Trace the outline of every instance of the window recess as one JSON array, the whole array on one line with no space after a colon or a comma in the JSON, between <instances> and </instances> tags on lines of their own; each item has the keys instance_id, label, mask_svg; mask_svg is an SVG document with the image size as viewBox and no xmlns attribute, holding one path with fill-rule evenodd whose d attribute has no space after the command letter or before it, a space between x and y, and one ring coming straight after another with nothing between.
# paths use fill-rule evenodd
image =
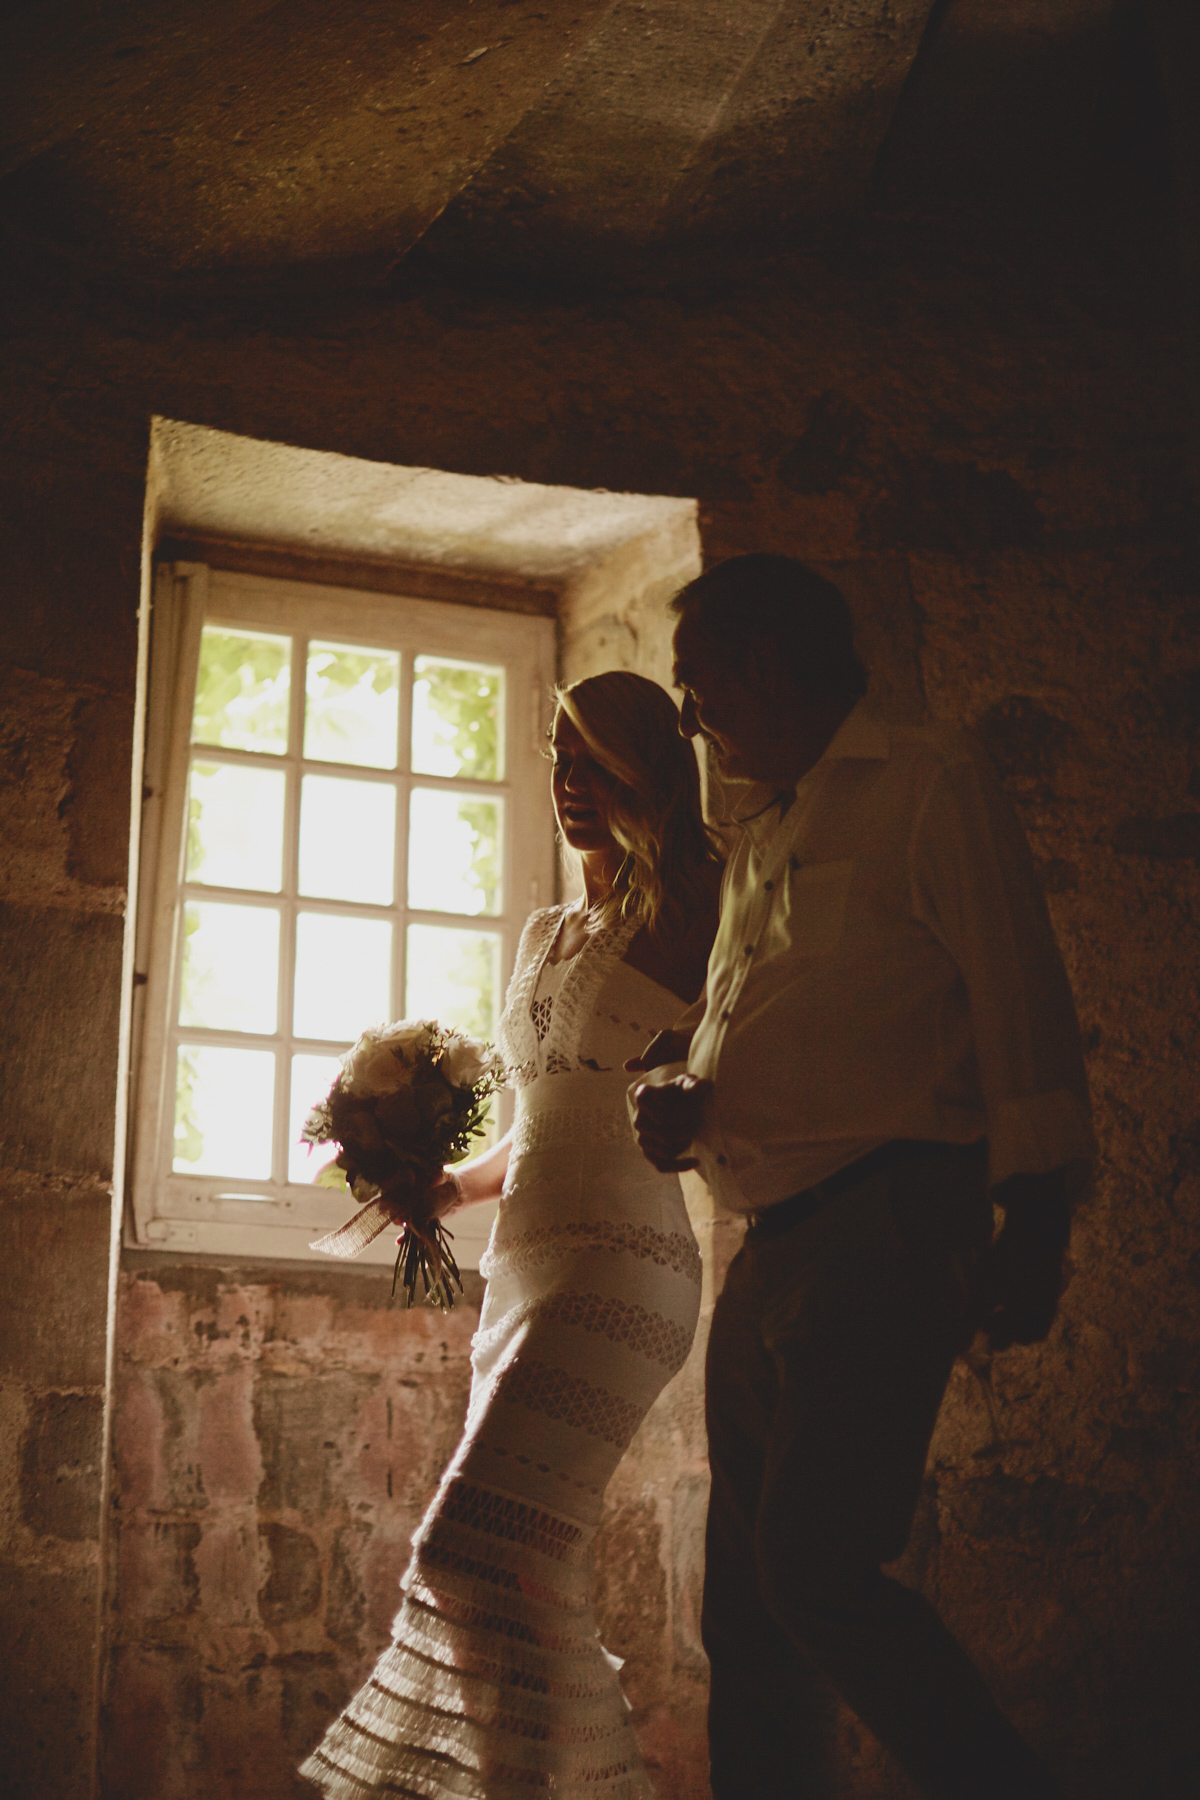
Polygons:
<instances>
[{"instance_id":1,"label":"window recess","mask_svg":"<svg viewBox=\"0 0 1200 1800\"><path fill-rule=\"evenodd\" d=\"M399 1016L430 1016L493 1039L521 927L530 909L553 898L553 824L543 740L554 668L554 623L544 617L280 581L179 563L159 568L155 582L139 908L132 1242L150 1248L316 1260L307 1245L354 1209L325 1146L313 1151L298 1141L303 1118L331 1081L341 1055L364 1027ZM475 1268L491 1224L491 1209L474 1208L454 1220L460 1264ZM390 1263L395 1245L387 1233L362 1259ZM498 1103L492 1131L507 1127L508 1097Z\"/></svg>"}]
</instances>

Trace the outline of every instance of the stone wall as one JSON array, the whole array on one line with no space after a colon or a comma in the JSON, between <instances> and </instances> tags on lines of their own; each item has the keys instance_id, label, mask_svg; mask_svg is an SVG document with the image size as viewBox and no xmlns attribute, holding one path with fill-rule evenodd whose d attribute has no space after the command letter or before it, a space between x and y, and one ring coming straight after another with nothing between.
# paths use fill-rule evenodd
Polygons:
<instances>
[{"instance_id":1,"label":"stone wall","mask_svg":"<svg viewBox=\"0 0 1200 1800\"><path fill-rule=\"evenodd\" d=\"M1196 1776L1196 1723L1181 1685L1196 1653L1196 1279L1200 1237L1200 1125L1196 1097L1200 668L1183 483L1182 348L1168 238L1137 222L1109 230L878 218L734 285L718 267L702 286L611 296L486 291L402 274L390 289L307 298L135 297L29 250L7 263L8 429L3 451L4 931L10 1053L3 1074L3 1473L0 1477L0 1630L21 1652L3 1695L0 1751L13 1797L86 1792L100 1514L96 1500L114 1147L143 483L153 413L381 461L699 499L706 556L765 547L805 556L845 581L887 703L979 725L1027 823L1080 1000L1104 1157L1077 1233L1075 1278L1051 1342L997 1362L1002 1443L969 1380L956 1381L938 1438L908 1571L927 1587L1078 1796L1182 1795ZM389 1313L372 1278L130 1260L122 1273L104 1723L108 1796L286 1794L292 1760L385 1637L406 1537L459 1425L470 1320ZM703 1478L692 1368L618 1475L606 1535L603 1605L665 1793L704 1795L694 1608ZM903 1788L865 1736L846 1725L847 1781L879 1800ZM425 1432L421 1456L387 1460L387 1400L395 1446Z\"/></svg>"},{"instance_id":2,"label":"stone wall","mask_svg":"<svg viewBox=\"0 0 1200 1800\"><path fill-rule=\"evenodd\" d=\"M94 1746L101 1480L123 955L142 495L135 454L128 469L63 470L43 445L21 444L15 433L4 451L2 711L0 715L0 992L5 1040L0 1072L0 1388L0 1632L9 1651L1 1755L13 1793L57 1792L69 1800L87 1793ZM60 524L78 507L89 517L96 539L64 539Z\"/></svg>"},{"instance_id":3,"label":"stone wall","mask_svg":"<svg viewBox=\"0 0 1200 1800\"><path fill-rule=\"evenodd\" d=\"M469 1347L482 1285L469 1275L464 1306L451 1315L392 1307L387 1274L214 1267L142 1255L123 1276L114 1453L118 1504L105 1791L139 1800L187 1800L200 1793L245 1799L310 1791L292 1771L386 1643L411 1536L460 1429L469 1385Z\"/></svg>"}]
</instances>

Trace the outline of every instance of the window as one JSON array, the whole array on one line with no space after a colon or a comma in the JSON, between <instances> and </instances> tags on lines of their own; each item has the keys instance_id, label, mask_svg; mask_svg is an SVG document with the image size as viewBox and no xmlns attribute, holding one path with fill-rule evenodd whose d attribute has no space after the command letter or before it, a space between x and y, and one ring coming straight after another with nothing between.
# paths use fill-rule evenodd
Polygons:
<instances>
[{"instance_id":1,"label":"window","mask_svg":"<svg viewBox=\"0 0 1200 1800\"><path fill-rule=\"evenodd\" d=\"M481 608L292 584L176 563L156 580L138 955L141 1047L133 1210L137 1244L258 1256L312 1257L307 1244L354 1209L325 1148L313 1151L298 1140L305 1113L333 1079L340 1055L365 1027L398 1016L430 1016L493 1039L521 925L530 908L553 897L553 829L542 741L555 646L551 620ZM490 1223L479 1207L455 1224L463 1266L475 1266ZM395 1245L386 1233L366 1257L390 1261Z\"/></svg>"}]
</instances>

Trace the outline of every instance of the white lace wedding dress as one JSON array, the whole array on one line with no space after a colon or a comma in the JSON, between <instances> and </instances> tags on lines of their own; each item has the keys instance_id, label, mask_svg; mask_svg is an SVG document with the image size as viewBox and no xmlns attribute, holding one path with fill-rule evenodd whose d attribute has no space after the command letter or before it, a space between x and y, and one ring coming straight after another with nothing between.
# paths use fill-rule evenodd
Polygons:
<instances>
[{"instance_id":1,"label":"white lace wedding dress","mask_svg":"<svg viewBox=\"0 0 1200 1800\"><path fill-rule=\"evenodd\" d=\"M566 964L547 963L565 909L535 912L523 935L500 1029L501 1048L518 1093L508 1180L482 1270L489 1285L473 1352L473 1383L464 1435L413 1542L393 1644L300 1771L334 1800L381 1794L490 1800L642 1800L651 1793L611 1658L600 1644L591 1600L591 1551L605 1488L649 1406L687 1357L698 1315L701 1263L676 1176L659 1176L639 1153L628 1123L622 1062L682 1011L680 999L622 961L634 928L602 929Z\"/></svg>"}]
</instances>

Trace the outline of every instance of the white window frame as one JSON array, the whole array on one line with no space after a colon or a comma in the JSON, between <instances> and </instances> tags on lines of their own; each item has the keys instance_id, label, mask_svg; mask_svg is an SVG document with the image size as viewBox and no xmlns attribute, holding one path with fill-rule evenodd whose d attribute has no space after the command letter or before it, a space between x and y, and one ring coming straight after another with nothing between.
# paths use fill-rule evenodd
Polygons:
<instances>
[{"instance_id":1,"label":"white window frame","mask_svg":"<svg viewBox=\"0 0 1200 1800\"><path fill-rule=\"evenodd\" d=\"M397 650L402 657L399 786L438 786L438 777L410 774L409 762L412 656L422 653L506 667L504 780L468 785L505 800L500 913L461 919L464 928L496 931L501 939L501 997L511 971L521 928L530 910L554 898L554 825L544 744L556 658L555 620L542 616L228 572L197 563L160 564L155 579L138 906L134 1032L137 1072L132 1104L135 1139L126 1242L132 1248L329 1263L308 1245L354 1212L354 1202L343 1192L273 1180L268 1184L173 1173L174 1059L169 1053L178 988L186 805L193 703L202 626L206 623ZM453 1223L459 1266L476 1269L496 1209L479 1205L457 1214ZM289 770L288 823L294 841L301 769L296 721L303 703L303 664L298 662L293 649L291 741L298 755L277 760ZM399 887L396 906L375 910L393 918L392 1017L401 1016L405 977L404 895ZM389 1264L395 1256L394 1234L386 1234L359 1257L359 1263ZM396 867L405 871L407 807L401 805ZM287 1032L281 1021L276 1080L287 1081ZM275 1177L286 1176L286 1143L275 1142ZM500 1129L511 1121L511 1100L501 1097ZM238 1200L218 1191L235 1187L262 1197ZM413 913L414 922L448 923L444 916Z\"/></svg>"}]
</instances>

